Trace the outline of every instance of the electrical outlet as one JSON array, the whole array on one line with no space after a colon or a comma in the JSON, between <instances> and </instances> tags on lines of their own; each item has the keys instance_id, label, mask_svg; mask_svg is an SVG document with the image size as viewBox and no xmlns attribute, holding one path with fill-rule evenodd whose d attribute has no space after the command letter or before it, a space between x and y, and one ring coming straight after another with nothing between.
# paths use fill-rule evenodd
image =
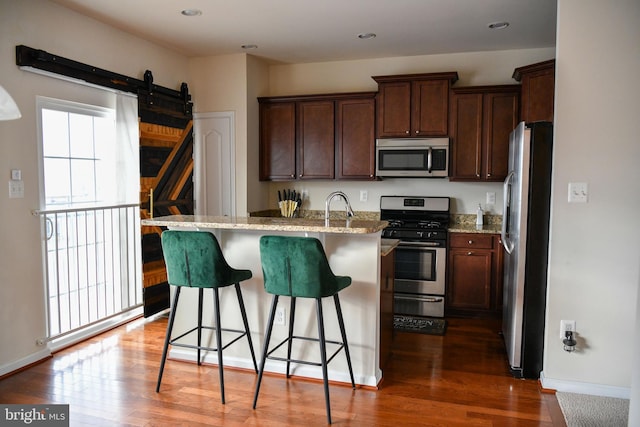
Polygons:
<instances>
[{"instance_id":1,"label":"electrical outlet","mask_svg":"<svg viewBox=\"0 0 640 427\"><path fill-rule=\"evenodd\" d=\"M274 321L274 324L279 325L285 325L286 321L285 320L286 310L284 307L278 306L276 309L276 313Z\"/></svg>"},{"instance_id":2,"label":"electrical outlet","mask_svg":"<svg viewBox=\"0 0 640 427\"><path fill-rule=\"evenodd\" d=\"M486 192L486 204L489 205L494 205L496 202L496 193L494 192Z\"/></svg>"},{"instance_id":3,"label":"electrical outlet","mask_svg":"<svg viewBox=\"0 0 640 427\"><path fill-rule=\"evenodd\" d=\"M368 191L366 190L360 190L360 202L366 202L368 199Z\"/></svg>"},{"instance_id":4,"label":"electrical outlet","mask_svg":"<svg viewBox=\"0 0 640 427\"><path fill-rule=\"evenodd\" d=\"M560 338L563 339L565 338L565 332L567 331L576 332L576 324L575 320L561 320L560 329Z\"/></svg>"}]
</instances>

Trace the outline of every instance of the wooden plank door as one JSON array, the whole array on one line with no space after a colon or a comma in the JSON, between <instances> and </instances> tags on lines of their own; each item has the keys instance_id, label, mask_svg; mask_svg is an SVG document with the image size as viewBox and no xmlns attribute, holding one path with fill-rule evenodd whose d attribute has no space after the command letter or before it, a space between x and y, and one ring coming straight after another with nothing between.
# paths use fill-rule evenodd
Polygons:
<instances>
[{"instance_id":1,"label":"wooden plank door","mask_svg":"<svg viewBox=\"0 0 640 427\"><path fill-rule=\"evenodd\" d=\"M184 127L172 121L170 126L145 122L142 117L140 126L141 193L140 197L141 207L140 211L142 219L151 217L151 193L153 193L153 217L194 213L193 193L193 121L188 119ZM148 317L169 307L169 287L163 257L160 238L163 227L142 226L143 294L144 316Z\"/></svg>"}]
</instances>

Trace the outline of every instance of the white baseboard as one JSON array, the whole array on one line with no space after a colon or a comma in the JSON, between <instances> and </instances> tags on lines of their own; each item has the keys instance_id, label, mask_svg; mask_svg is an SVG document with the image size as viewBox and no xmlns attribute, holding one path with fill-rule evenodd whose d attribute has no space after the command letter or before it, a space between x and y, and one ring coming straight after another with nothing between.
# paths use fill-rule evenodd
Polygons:
<instances>
[{"instance_id":1,"label":"white baseboard","mask_svg":"<svg viewBox=\"0 0 640 427\"><path fill-rule=\"evenodd\" d=\"M305 365L295 364L291 364L291 375L322 380L322 372L320 367L313 367ZM167 357L176 360L196 362L196 354L195 350L182 349L178 348L171 348ZM229 366L252 370L254 369L252 359L224 356L223 354L224 366ZM378 369L378 375L364 376L359 376L354 373L354 380L357 385L376 387L382 376ZM265 372L285 374L286 370L286 363L278 361L269 360L265 366ZM330 381L341 382L350 384L351 382L348 372L334 371L328 369L328 376ZM218 364L217 354L210 352L204 356L204 363L213 364Z\"/></svg>"},{"instance_id":2,"label":"white baseboard","mask_svg":"<svg viewBox=\"0 0 640 427\"><path fill-rule=\"evenodd\" d=\"M544 372L541 372L540 379L543 388L557 391L583 394L619 398L626 399L630 399L631 391L630 387L621 387L573 381L562 380L545 377Z\"/></svg>"},{"instance_id":3,"label":"white baseboard","mask_svg":"<svg viewBox=\"0 0 640 427\"><path fill-rule=\"evenodd\" d=\"M18 370L25 367L51 357L51 352L49 348L45 348L35 353L33 353L23 358L19 359L7 364L0 366L0 376L2 376Z\"/></svg>"}]
</instances>

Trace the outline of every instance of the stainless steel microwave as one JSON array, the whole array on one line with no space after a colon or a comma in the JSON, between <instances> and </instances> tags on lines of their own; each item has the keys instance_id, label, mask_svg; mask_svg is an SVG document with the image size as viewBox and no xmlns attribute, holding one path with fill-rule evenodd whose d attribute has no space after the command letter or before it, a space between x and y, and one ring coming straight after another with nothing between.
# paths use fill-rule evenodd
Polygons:
<instances>
[{"instance_id":1,"label":"stainless steel microwave","mask_svg":"<svg viewBox=\"0 0 640 427\"><path fill-rule=\"evenodd\" d=\"M398 138L396 139L376 139L376 177L439 178L448 177L449 138Z\"/></svg>"}]
</instances>

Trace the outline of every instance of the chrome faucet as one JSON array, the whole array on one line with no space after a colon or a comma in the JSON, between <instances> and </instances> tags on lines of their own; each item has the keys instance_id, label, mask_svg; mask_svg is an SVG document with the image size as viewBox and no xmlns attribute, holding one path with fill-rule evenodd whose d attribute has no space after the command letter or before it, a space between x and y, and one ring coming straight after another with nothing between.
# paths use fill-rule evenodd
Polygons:
<instances>
[{"instance_id":1,"label":"chrome faucet","mask_svg":"<svg viewBox=\"0 0 640 427\"><path fill-rule=\"evenodd\" d=\"M346 210L347 222L354 216L354 211L353 211L347 196L344 192L340 191L334 191L327 196L325 203L325 226L329 227L330 206L333 199L337 197L341 197L345 201L346 205Z\"/></svg>"}]
</instances>

